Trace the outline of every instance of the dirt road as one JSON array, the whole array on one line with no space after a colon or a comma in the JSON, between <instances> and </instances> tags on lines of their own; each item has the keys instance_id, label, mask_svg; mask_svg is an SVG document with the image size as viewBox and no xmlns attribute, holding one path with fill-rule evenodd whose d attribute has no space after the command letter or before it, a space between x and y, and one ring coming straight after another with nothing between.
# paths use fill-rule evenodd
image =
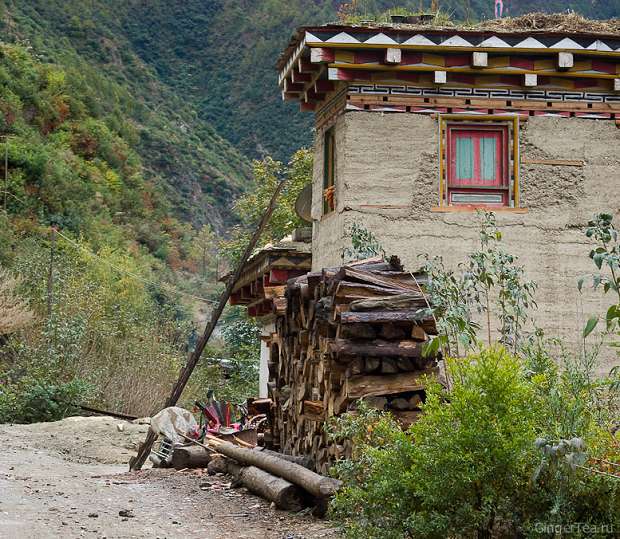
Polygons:
<instances>
[{"instance_id":1,"label":"dirt road","mask_svg":"<svg viewBox=\"0 0 620 539\"><path fill-rule=\"evenodd\" d=\"M70 418L60 422L29 425L0 425L0 538L58 538L70 539L79 537L116 538L287 539L335 539L337 535L328 521L317 520L309 515L295 515L271 508L269 503L241 489L230 488L230 479L224 475L211 477L198 471L145 470L140 472L127 472L126 462L148 427L106 418Z\"/></svg>"}]
</instances>

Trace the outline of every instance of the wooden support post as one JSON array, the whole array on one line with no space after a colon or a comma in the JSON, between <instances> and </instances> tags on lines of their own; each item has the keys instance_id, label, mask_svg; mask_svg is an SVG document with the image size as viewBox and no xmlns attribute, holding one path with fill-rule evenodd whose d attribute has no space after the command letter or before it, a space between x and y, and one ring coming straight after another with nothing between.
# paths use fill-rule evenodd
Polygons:
<instances>
[{"instance_id":1,"label":"wooden support post","mask_svg":"<svg viewBox=\"0 0 620 539\"><path fill-rule=\"evenodd\" d=\"M229 278L225 289L222 293L207 325L188 361L165 404L164 407L174 406L178 401L210 338L240 276L246 263L259 240L276 206L276 202L287 180L282 179L277 186L265 211L252 237L239 261L234 273ZM153 444L158 437L150 428L145 441L140 447L136 456L129 461L130 470L137 470L141 469L149 454Z\"/></svg>"},{"instance_id":2,"label":"wooden support post","mask_svg":"<svg viewBox=\"0 0 620 539\"><path fill-rule=\"evenodd\" d=\"M385 50L384 62L387 64L400 64L402 60L402 53L401 49L395 48L389 48Z\"/></svg>"},{"instance_id":3,"label":"wooden support post","mask_svg":"<svg viewBox=\"0 0 620 539\"><path fill-rule=\"evenodd\" d=\"M434 74L434 82L437 84L446 84L447 82L447 72L445 71L435 71Z\"/></svg>"},{"instance_id":4,"label":"wooden support post","mask_svg":"<svg viewBox=\"0 0 620 539\"><path fill-rule=\"evenodd\" d=\"M538 84L538 76L535 74L525 74L524 79L524 86L529 87L536 87Z\"/></svg>"},{"instance_id":5,"label":"wooden support post","mask_svg":"<svg viewBox=\"0 0 620 539\"><path fill-rule=\"evenodd\" d=\"M484 68L488 67L488 52L474 52L472 56L472 66L479 68Z\"/></svg>"},{"instance_id":6,"label":"wooden support post","mask_svg":"<svg viewBox=\"0 0 620 539\"><path fill-rule=\"evenodd\" d=\"M566 52L560 52L558 55L558 70L565 71L573 67L574 67L574 58L572 53Z\"/></svg>"}]
</instances>

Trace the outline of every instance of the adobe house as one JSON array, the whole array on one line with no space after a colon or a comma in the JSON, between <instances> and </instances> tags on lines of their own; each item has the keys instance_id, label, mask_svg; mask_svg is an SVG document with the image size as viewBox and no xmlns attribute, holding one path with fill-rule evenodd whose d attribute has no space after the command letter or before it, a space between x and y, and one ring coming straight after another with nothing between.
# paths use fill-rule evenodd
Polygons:
<instances>
[{"instance_id":1,"label":"adobe house","mask_svg":"<svg viewBox=\"0 0 620 539\"><path fill-rule=\"evenodd\" d=\"M376 233L388 253L397 253L408 268L418 268L422 252L443 256L447 264L454 266L478 245L478 208L496 211L507 249L518 255L529 277L539 283L537 320L550 336L561 336L576 344L586 319L610 303L597 293L578 294L577 278L592 271L590 244L582 232L589 219L598 212L610 212L620 221L620 35L587 32L522 31L446 28L418 25L373 23L364 25L329 25L299 28L277 63L282 99L298 101L302 110L315 113L315 159L312 206L312 270L340 264L342 250L349 245L348 228L355 221ZM618 358L610 352L606 369Z\"/></svg>"}]
</instances>

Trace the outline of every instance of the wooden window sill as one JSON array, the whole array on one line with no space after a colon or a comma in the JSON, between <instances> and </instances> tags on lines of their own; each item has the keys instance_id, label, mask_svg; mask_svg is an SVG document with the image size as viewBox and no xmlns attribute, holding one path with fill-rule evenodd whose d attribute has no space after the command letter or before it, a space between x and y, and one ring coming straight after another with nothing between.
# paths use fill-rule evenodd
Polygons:
<instances>
[{"instance_id":1,"label":"wooden window sill","mask_svg":"<svg viewBox=\"0 0 620 539\"><path fill-rule=\"evenodd\" d=\"M450 206L436 206L431 208L431 212L440 213L470 213L477 212L478 210L495 212L496 213L507 213L524 214L528 213L528 208L519 208L501 207L478 205L475 206L471 205L452 205Z\"/></svg>"}]
</instances>

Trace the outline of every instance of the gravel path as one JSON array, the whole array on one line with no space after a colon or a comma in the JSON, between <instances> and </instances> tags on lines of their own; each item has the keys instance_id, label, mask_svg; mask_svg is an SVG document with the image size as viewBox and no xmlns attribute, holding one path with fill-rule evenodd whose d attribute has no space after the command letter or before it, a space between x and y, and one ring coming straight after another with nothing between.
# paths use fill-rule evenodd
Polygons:
<instances>
[{"instance_id":1,"label":"gravel path","mask_svg":"<svg viewBox=\"0 0 620 539\"><path fill-rule=\"evenodd\" d=\"M60 422L29 425L0 425L0 437L3 447L0 459L0 538L76 538L80 537L117 538L288 539L316 538L335 539L337 535L329 521L318 520L308 515L296 515L271 508L269 503L241 489L233 489L227 476L209 476L201 470L183 472L148 469L138 472L127 472L126 462L135 449L135 444L143 439L146 426L127 423L109 418L70 418Z\"/></svg>"}]
</instances>

